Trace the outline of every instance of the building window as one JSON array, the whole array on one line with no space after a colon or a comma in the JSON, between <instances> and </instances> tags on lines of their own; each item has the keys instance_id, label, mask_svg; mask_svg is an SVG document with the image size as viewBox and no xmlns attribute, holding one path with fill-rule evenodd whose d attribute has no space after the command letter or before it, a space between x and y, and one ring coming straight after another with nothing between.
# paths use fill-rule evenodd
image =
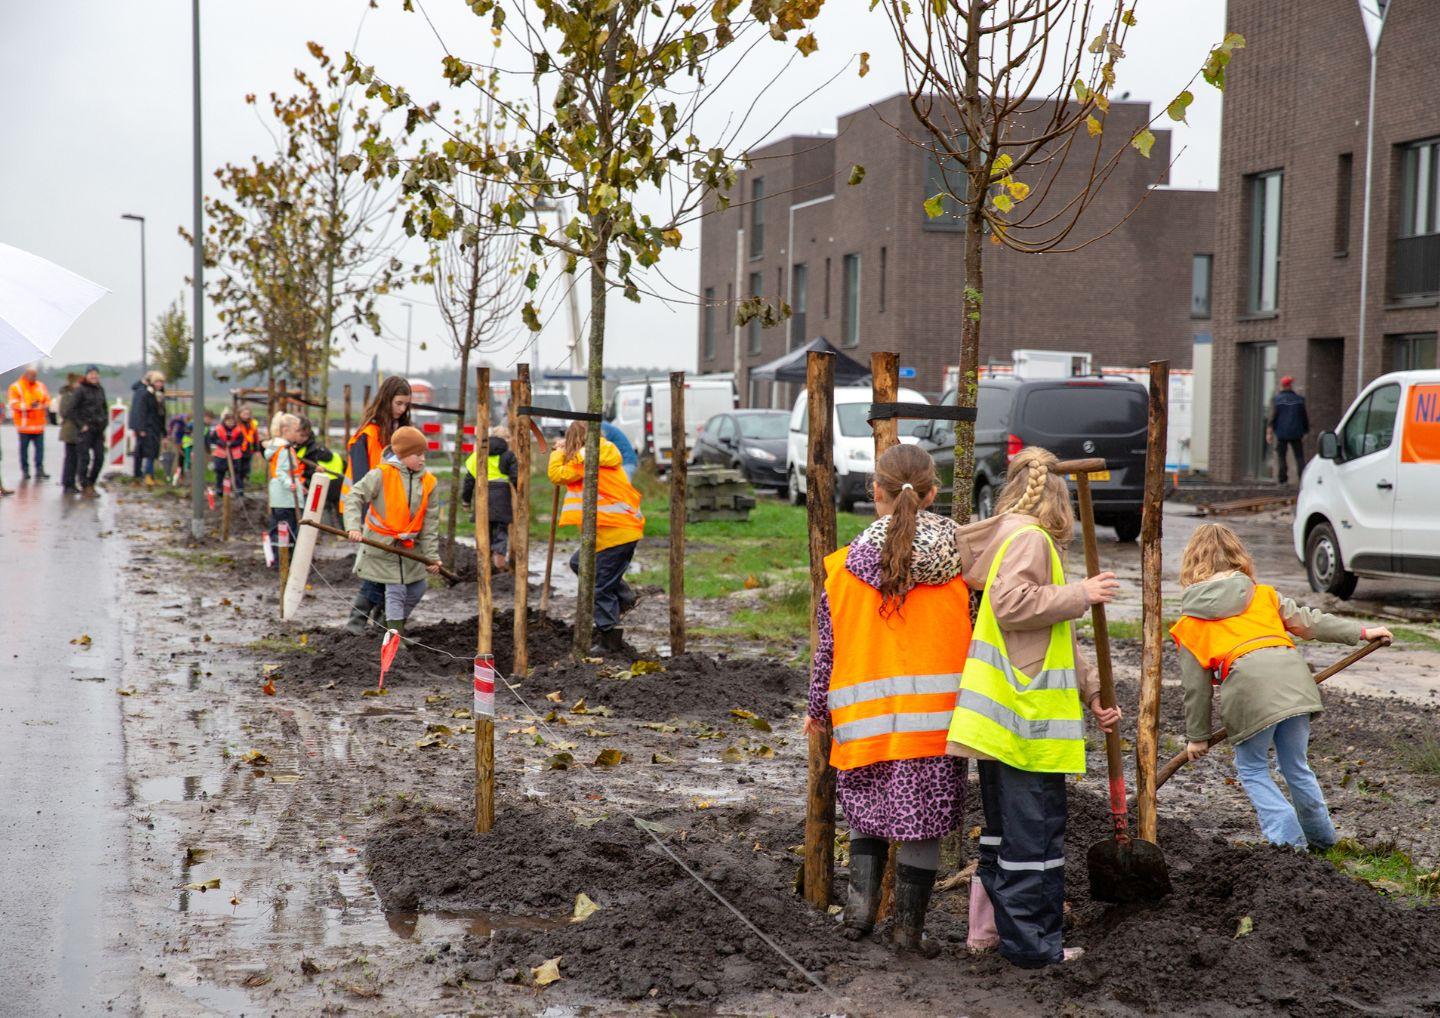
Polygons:
<instances>
[{"instance_id":1,"label":"building window","mask_svg":"<svg viewBox=\"0 0 1440 1018\"><path fill-rule=\"evenodd\" d=\"M842 346L849 348L858 346L860 339L859 317L860 307L861 256L857 252L843 256L842 303Z\"/></svg>"},{"instance_id":2,"label":"building window","mask_svg":"<svg viewBox=\"0 0 1440 1018\"><path fill-rule=\"evenodd\" d=\"M750 245L749 254L752 259L760 258L763 254L764 248L764 197L765 193L764 184L764 177L753 179L751 187L750 228Z\"/></svg>"},{"instance_id":3,"label":"building window","mask_svg":"<svg viewBox=\"0 0 1440 1018\"><path fill-rule=\"evenodd\" d=\"M1405 146L1401 149L1401 169L1402 191L1400 230L1395 245L1393 288L1396 296L1426 295L1440 292L1440 195L1437 191L1437 180L1440 176L1440 141L1430 140Z\"/></svg>"},{"instance_id":4,"label":"building window","mask_svg":"<svg viewBox=\"0 0 1440 1018\"><path fill-rule=\"evenodd\" d=\"M1353 154L1347 152L1339 155L1337 165L1334 246L1334 253L1337 257L1348 255L1351 214L1351 202L1353 171Z\"/></svg>"},{"instance_id":5,"label":"building window","mask_svg":"<svg viewBox=\"0 0 1440 1018\"><path fill-rule=\"evenodd\" d=\"M791 291L792 312L790 330L790 348L794 349L807 343L806 313L807 303L807 268L805 264L796 264L792 270Z\"/></svg>"},{"instance_id":6,"label":"building window","mask_svg":"<svg viewBox=\"0 0 1440 1018\"><path fill-rule=\"evenodd\" d=\"M747 325L748 353L757 355L761 350L761 339L760 334L761 326L760 315L750 319ZM748 275L749 298L761 298L762 280L761 273L753 272Z\"/></svg>"},{"instance_id":7,"label":"building window","mask_svg":"<svg viewBox=\"0 0 1440 1018\"><path fill-rule=\"evenodd\" d=\"M965 227L962 203L953 196L967 192L967 180L962 163L953 157L940 155L930 149L926 154L926 165L924 201L941 195L942 215L933 218L922 207L920 212L925 229L961 231Z\"/></svg>"},{"instance_id":8,"label":"building window","mask_svg":"<svg viewBox=\"0 0 1440 1018\"><path fill-rule=\"evenodd\" d=\"M1386 337L1389 350L1390 370L1396 371L1419 370L1433 370L1437 368L1437 333L1421 333L1390 336Z\"/></svg>"},{"instance_id":9,"label":"building window","mask_svg":"<svg viewBox=\"0 0 1440 1018\"><path fill-rule=\"evenodd\" d=\"M883 245L880 249L879 296L879 311L883 313L886 309L887 285L887 248Z\"/></svg>"},{"instance_id":10,"label":"building window","mask_svg":"<svg viewBox=\"0 0 1440 1018\"><path fill-rule=\"evenodd\" d=\"M1249 289L1248 310L1252 313L1270 313L1278 310L1278 275L1281 261L1280 242L1282 186L1283 174L1278 171L1252 176L1249 180L1250 219L1249 258Z\"/></svg>"},{"instance_id":11,"label":"building window","mask_svg":"<svg viewBox=\"0 0 1440 1018\"><path fill-rule=\"evenodd\" d=\"M1213 254L1194 254L1192 258L1192 293L1191 318L1206 319L1211 318L1211 289L1213 265Z\"/></svg>"},{"instance_id":12,"label":"building window","mask_svg":"<svg viewBox=\"0 0 1440 1018\"><path fill-rule=\"evenodd\" d=\"M705 360L713 359L715 355L715 288L706 288L704 292L703 319L703 336L702 355Z\"/></svg>"},{"instance_id":13,"label":"building window","mask_svg":"<svg viewBox=\"0 0 1440 1018\"><path fill-rule=\"evenodd\" d=\"M824 289L823 308L823 317L828 320L830 316L831 306L831 259L827 257L825 261Z\"/></svg>"}]
</instances>

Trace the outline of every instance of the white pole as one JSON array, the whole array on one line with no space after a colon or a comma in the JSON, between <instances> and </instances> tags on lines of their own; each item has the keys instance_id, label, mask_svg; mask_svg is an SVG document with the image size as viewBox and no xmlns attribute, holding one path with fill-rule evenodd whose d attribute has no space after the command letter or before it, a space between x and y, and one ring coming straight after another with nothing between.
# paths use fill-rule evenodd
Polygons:
<instances>
[{"instance_id":1,"label":"white pole","mask_svg":"<svg viewBox=\"0 0 1440 1018\"><path fill-rule=\"evenodd\" d=\"M1365 383L1365 354L1368 299L1368 283L1370 268L1370 233L1372 194L1376 83L1379 45L1389 4L1381 3L1378 13L1378 23L1370 46L1371 52L1369 83L1364 191L1362 203L1362 239L1358 326L1357 331L1357 374L1355 392L1358 396Z\"/></svg>"}]
</instances>

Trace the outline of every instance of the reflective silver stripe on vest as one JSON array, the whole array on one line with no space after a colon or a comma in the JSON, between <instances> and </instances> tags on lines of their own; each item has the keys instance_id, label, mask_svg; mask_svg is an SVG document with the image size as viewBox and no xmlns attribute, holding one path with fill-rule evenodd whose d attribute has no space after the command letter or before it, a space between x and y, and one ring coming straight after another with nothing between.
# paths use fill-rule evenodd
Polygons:
<instances>
[{"instance_id":1,"label":"reflective silver stripe on vest","mask_svg":"<svg viewBox=\"0 0 1440 1018\"><path fill-rule=\"evenodd\" d=\"M982 835L979 839L980 845L997 846L1002 842L1001 836L988 836Z\"/></svg>"},{"instance_id":2,"label":"reflective silver stripe on vest","mask_svg":"<svg viewBox=\"0 0 1440 1018\"><path fill-rule=\"evenodd\" d=\"M1012 710L969 688L962 688L956 708L969 710L1002 726L1018 737L1030 740L1054 739L1061 740L1082 740L1084 736L1084 720L1055 719L1041 720L1030 720L1023 718Z\"/></svg>"},{"instance_id":3,"label":"reflective silver stripe on vest","mask_svg":"<svg viewBox=\"0 0 1440 1018\"><path fill-rule=\"evenodd\" d=\"M952 711L887 714L847 722L834 728L833 733L834 742L842 744L848 742L881 735L904 733L929 732L944 733L949 725Z\"/></svg>"},{"instance_id":4,"label":"reflective silver stripe on vest","mask_svg":"<svg viewBox=\"0 0 1440 1018\"><path fill-rule=\"evenodd\" d=\"M1009 661L996 646L973 638L966 657L992 666L1001 672L1013 688L1018 692L1049 689L1053 690L1078 689L1077 671L1073 668L1055 668L1042 670L1034 676L1028 684L1024 683Z\"/></svg>"},{"instance_id":5,"label":"reflective silver stripe on vest","mask_svg":"<svg viewBox=\"0 0 1440 1018\"><path fill-rule=\"evenodd\" d=\"M1000 868L1015 871L1043 871L1052 869L1061 868L1065 865L1064 857L1036 862L1015 862L997 856L997 863Z\"/></svg>"},{"instance_id":6,"label":"reflective silver stripe on vest","mask_svg":"<svg viewBox=\"0 0 1440 1018\"><path fill-rule=\"evenodd\" d=\"M828 695L828 707L833 711L862 702L893 696L956 693L959 688L959 676L951 672L942 674L880 678L857 683L837 689L832 689Z\"/></svg>"}]
</instances>

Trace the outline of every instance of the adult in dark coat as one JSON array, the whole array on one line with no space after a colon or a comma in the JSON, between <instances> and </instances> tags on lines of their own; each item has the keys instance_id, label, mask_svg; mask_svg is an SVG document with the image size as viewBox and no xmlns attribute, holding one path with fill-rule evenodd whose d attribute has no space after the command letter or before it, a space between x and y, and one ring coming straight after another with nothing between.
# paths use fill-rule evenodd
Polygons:
<instances>
[{"instance_id":1,"label":"adult in dark coat","mask_svg":"<svg viewBox=\"0 0 1440 1018\"><path fill-rule=\"evenodd\" d=\"M76 389L69 411L78 429L76 482L82 489L82 494L87 497L97 497L95 485L103 468L106 444L106 431L109 415L106 394L100 382L99 368L91 365Z\"/></svg>"},{"instance_id":2,"label":"adult in dark coat","mask_svg":"<svg viewBox=\"0 0 1440 1018\"><path fill-rule=\"evenodd\" d=\"M1280 391L1275 394L1268 425L1276 444L1278 475L1278 483L1284 486L1287 482L1287 452L1292 452L1295 460L1297 479L1304 469L1305 459L1303 441L1310 428L1305 398L1293 390L1294 377L1286 375L1280 379Z\"/></svg>"},{"instance_id":3,"label":"adult in dark coat","mask_svg":"<svg viewBox=\"0 0 1440 1018\"><path fill-rule=\"evenodd\" d=\"M134 463L134 478L152 478L156 459L159 455L166 424L163 400L164 376L158 372L150 372L132 386L132 399L129 417L129 426L135 433Z\"/></svg>"},{"instance_id":4,"label":"adult in dark coat","mask_svg":"<svg viewBox=\"0 0 1440 1018\"><path fill-rule=\"evenodd\" d=\"M80 494L80 489L77 484L77 474L79 429L72 416L73 401L81 379L80 375L72 372L67 375L67 382L59 391L59 414L61 421L59 432L59 438L64 448L64 455L61 480L62 487L67 494Z\"/></svg>"}]
</instances>

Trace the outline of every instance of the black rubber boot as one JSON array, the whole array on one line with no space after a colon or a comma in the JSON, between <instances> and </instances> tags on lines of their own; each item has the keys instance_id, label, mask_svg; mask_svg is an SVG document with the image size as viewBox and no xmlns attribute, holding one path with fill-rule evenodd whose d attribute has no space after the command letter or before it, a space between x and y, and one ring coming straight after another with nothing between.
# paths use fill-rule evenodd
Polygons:
<instances>
[{"instance_id":1,"label":"black rubber boot","mask_svg":"<svg viewBox=\"0 0 1440 1018\"><path fill-rule=\"evenodd\" d=\"M373 604L369 607L368 616L369 620L377 627L383 626L385 621L385 607L383 602Z\"/></svg>"},{"instance_id":2,"label":"black rubber boot","mask_svg":"<svg viewBox=\"0 0 1440 1018\"><path fill-rule=\"evenodd\" d=\"M346 631L353 635L363 635L367 629L371 608L371 601L363 594L357 594L352 606L352 611L345 627Z\"/></svg>"},{"instance_id":3,"label":"black rubber boot","mask_svg":"<svg viewBox=\"0 0 1440 1018\"><path fill-rule=\"evenodd\" d=\"M894 897L895 923L892 940L899 949L915 952L926 958L934 958L941 952L940 944L924 937L924 924L937 872L897 863Z\"/></svg>"},{"instance_id":4,"label":"black rubber boot","mask_svg":"<svg viewBox=\"0 0 1440 1018\"><path fill-rule=\"evenodd\" d=\"M888 846L885 840L877 838L851 839L849 880L844 911L843 936L853 941L859 940L872 932L876 919Z\"/></svg>"},{"instance_id":5,"label":"black rubber boot","mask_svg":"<svg viewBox=\"0 0 1440 1018\"><path fill-rule=\"evenodd\" d=\"M596 640L600 648L607 652L622 652L624 648L623 628L613 627L607 630L601 630Z\"/></svg>"},{"instance_id":6,"label":"black rubber boot","mask_svg":"<svg viewBox=\"0 0 1440 1018\"><path fill-rule=\"evenodd\" d=\"M384 625L387 635L390 630L396 631L399 635L403 636L405 632L405 625L406 623L404 619L396 619L398 620L386 619Z\"/></svg>"}]
</instances>

